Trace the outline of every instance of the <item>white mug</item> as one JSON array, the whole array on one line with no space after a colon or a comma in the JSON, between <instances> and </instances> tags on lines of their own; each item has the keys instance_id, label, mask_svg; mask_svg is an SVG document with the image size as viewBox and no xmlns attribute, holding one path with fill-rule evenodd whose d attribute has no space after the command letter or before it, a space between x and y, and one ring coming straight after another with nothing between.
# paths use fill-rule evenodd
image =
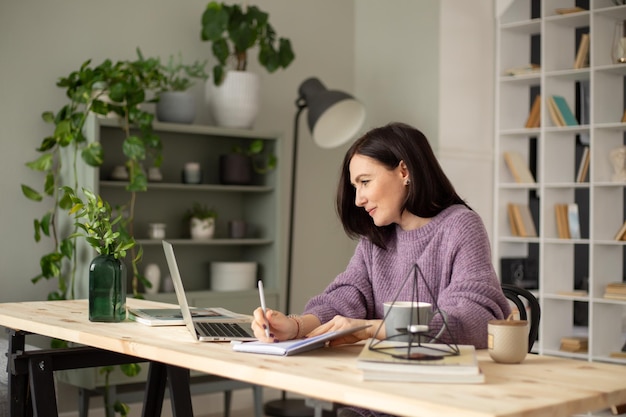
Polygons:
<instances>
[{"instance_id":1,"label":"white mug","mask_svg":"<svg viewBox=\"0 0 626 417\"><path fill-rule=\"evenodd\" d=\"M432 304L424 302L404 301L384 302L384 321L386 338L395 341L409 341L411 334L430 333L430 323L436 313L433 310ZM431 342L436 343L443 333L445 326L442 326L436 336L432 337L428 336L424 336L419 339L422 342ZM438 310L438 314L442 315L445 322L448 318L442 310ZM412 339L417 342L419 338Z\"/></svg>"}]
</instances>

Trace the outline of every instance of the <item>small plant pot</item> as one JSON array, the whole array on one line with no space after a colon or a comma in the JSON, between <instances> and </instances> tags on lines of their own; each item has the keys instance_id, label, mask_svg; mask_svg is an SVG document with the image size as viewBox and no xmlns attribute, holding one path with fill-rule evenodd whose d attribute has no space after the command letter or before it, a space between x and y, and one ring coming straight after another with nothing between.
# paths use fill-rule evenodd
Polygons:
<instances>
[{"instance_id":1,"label":"small plant pot","mask_svg":"<svg viewBox=\"0 0 626 417\"><path fill-rule=\"evenodd\" d=\"M253 175L252 160L249 156L241 154L233 153L233 154L220 155L220 183L228 185L248 185L252 183Z\"/></svg>"},{"instance_id":2,"label":"small plant pot","mask_svg":"<svg viewBox=\"0 0 626 417\"><path fill-rule=\"evenodd\" d=\"M195 97L190 91L168 91L159 94L159 100L156 105L156 113L158 121L166 122L188 124L192 123L195 119L196 111Z\"/></svg>"},{"instance_id":3,"label":"small plant pot","mask_svg":"<svg viewBox=\"0 0 626 417\"><path fill-rule=\"evenodd\" d=\"M195 240L208 239L213 238L215 231L215 218L200 219L193 217L190 220L190 230L191 238Z\"/></svg>"}]
</instances>

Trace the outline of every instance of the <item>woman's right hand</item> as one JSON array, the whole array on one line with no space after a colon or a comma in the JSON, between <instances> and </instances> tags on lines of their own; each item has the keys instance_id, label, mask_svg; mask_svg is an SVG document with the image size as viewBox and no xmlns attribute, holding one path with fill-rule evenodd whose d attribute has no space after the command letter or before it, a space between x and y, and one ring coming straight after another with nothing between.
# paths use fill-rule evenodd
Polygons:
<instances>
[{"instance_id":1,"label":"woman's right hand","mask_svg":"<svg viewBox=\"0 0 626 417\"><path fill-rule=\"evenodd\" d=\"M253 316L252 328L259 341L270 343L288 340L296 337L298 331L296 322L281 312L270 309L266 309L266 315L264 316L262 308L254 309ZM265 330L269 325L269 337L268 337Z\"/></svg>"}]
</instances>

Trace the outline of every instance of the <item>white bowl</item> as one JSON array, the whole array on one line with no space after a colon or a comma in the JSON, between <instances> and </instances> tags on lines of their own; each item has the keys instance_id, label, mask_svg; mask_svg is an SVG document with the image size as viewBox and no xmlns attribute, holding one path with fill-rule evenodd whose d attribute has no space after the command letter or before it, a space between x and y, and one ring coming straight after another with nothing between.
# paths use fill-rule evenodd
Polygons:
<instances>
[{"instance_id":1,"label":"white bowl","mask_svg":"<svg viewBox=\"0 0 626 417\"><path fill-rule=\"evenodd\" d=\"M211 289L214 291L232 291L254 289L256 284L257 266L257 262L211 262Z\"/></svg>"}]
</instances>

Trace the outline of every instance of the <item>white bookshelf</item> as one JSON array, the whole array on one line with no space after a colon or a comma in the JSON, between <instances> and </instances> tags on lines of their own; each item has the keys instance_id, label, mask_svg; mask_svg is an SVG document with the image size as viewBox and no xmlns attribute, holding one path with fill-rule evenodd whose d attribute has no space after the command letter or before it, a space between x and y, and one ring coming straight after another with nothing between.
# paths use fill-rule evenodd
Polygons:
<instances>
[{"instance_id":1,"label":"white bookshelf","mask_svg":"<svg viewBox=\"0 0 626 417\"><path fill-rule=\"evenodd\" d=\"M610 353L620 351L626 340L626 301L603 298L605 284L623 280L624 242L615 241L613 237L624 221L624 183L612 182L613 169L608 156L610 150L624 144L626 124L620 122L624 111L624 78L626 74L626 64L613 64L610 59L615 23L626 19L626 5L616 5L610 0L590 0L590 10L571 14L556 14L555 9L575 6L574 0L544 0L539 2L538 18L531 15L532 0L514 0L496 19L496 80L494 230L494 264L499 267L501 258L525 258L533 248L538 254L538 287L536 291L542 310L540 330L536 350L542 354L626 364L626 359L612 357ZM585 81L589 86L589 122L578 126L557 127L550 118L546 98L552 95L562 95L574 113L579 99L575 85ZM563 239L558 236L554 205L558 203L574 203L580 195L587 196L589 209L580 222L589 223L580 239ZM512 236L507 215L508 202L528 204L531 194L538 196L538 215L535 219L538 234L537 238L521 238ZM504 151L518 151L530 165L536 165L536 184L517 184L509 172L502 156ZM582 251L588 258L588 293L574 296L575 256ZM577 183L577 144L580 137L587 137L590 150L590 164L587 182ZM577 48L577 35L588 29L590 36L589 68L573 69ZM585 335L590 339L588 353L567 353L559 349L561 337ZM529 65L533 40L540 50L540 69L534 73L514 76L504 75L506 69ZM532 103L531 89L541 94L541 127L529 129L524 127ZM573 318L575 301L588 306L587 326L575 326ZM536 144L536 152L530 152L531 144Z\"/></svg>"}]
</instances>

